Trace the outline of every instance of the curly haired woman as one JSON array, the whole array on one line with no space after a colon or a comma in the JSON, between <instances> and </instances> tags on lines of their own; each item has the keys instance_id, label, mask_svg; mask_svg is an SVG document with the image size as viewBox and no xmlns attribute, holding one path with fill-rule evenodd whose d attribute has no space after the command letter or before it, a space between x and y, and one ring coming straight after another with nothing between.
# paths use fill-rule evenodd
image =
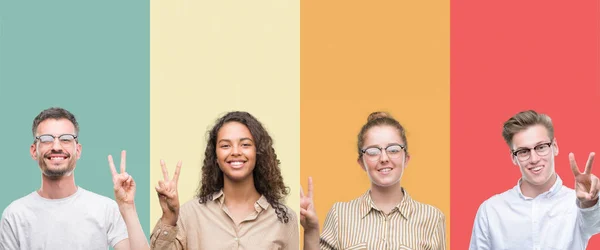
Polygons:
<instances>
[{"instance_id":1,"label":"curly haired woman","mask_svg":"<svg viewBox=\"0 0 600 250\"><path fill-rule=\"evenodd\" d=\"M177 191L177 182L182 164L178 163L174 176L170 180L164 162L160 161L165 181L161 180L156 188L163 213L151 236L151 249L299 249L298 225L295 212L282 203L289 192L283 181L272 139L259 121L248 112L230 112L220 118L210 132L203 163L201 184L196 198L184 204L180 209Z\"/></svg>"}]
</instances>

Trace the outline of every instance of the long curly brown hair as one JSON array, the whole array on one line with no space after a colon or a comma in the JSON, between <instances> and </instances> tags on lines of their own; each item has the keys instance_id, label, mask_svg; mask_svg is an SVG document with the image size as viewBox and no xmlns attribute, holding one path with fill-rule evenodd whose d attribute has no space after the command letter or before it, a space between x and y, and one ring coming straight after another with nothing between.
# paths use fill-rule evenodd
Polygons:
<instances>
[{"instance_id":1,"label":"long curly brown hair","mask_svg":"<svg viewBox=\"0 0 600 250\"><path fill-rule=\"evenodd\" d=\"M238 111L230 112L219 118L213 128L209 131L207 144L205 152L205 156L202 168L202 180L197 195L200 203L205 203L213 198L213 194L223 188L224 184L224 175L217 162L216 150L217 136L220 129L223 125L229 122L238 122L245 125L249 130L254 139L256 147L256 164L253 170L253 174L254 184L257 191L266 198L270 205L274 208L279 220L286 224L289 220L287 208L283 205L284 199L289 193L289 188L284 185L283 178L279 167L280 163L273 147L273 142L267 131L257 119L247 112Z\"/></svg>"}]
</instances>

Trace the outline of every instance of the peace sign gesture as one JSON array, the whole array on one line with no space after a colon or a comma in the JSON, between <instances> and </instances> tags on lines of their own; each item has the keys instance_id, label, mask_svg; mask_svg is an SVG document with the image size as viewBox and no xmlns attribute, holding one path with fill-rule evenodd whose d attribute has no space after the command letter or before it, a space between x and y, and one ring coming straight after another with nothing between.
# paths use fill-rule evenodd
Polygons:
<instances>
[{"instance_id":1,"label":"peace sign gesture","mask_svg":"<svg viewBox=\"0 0 600 250\"><path fill-rule=\"evenodd\" d=\"M122 173L117 173L113 160L112 155L108 155L108 160L113 179L115 197L116 201L119 206L126 205L134 206L134 199L136 188L135 182L131 176L126 172L126 152L124 149L121 153L120 172Z\"/></svg>"},{"instance_id":2,"label":"peace sign gesture","mask_svg":"<svg viewBox=\"0 0 600 250\"><path fill-rule=\"evenodd\" d=\"M591 174L592 164L594 160L595 154L593 151L589 156L585 169L583 173L580 172L574 157L574 153L570 153L569 156L570 163L575 179L575 187L577 199L580 201L583 207L588 207L593 206L597 202L598 196L598 191L600 190L598 178L595 175Z\"/></svg>"},{"instance_id":3,"label":"peace sign gesture","mask_svg":"<svg viewBox=\"0 0 600 250\"><path fill-rule=\"evenodd\" d=\"M308 179L308 195L305 196L301 186L300 193L300 222L305 231L308 230L314 230L319 231L319 222L314 204L313 195L313 184L312 179L310 176Z\"/></svg>"},{"instance_id":4,"label":"peace sign gesture","mask_svg":"<svg viewBox=\"0 0 600 250\"><path fill-rule=\"evenodd\" d=\"M173 177L170 181L169 178L168 171L164 160L160 160L160 164L163 172L164 180L159 180L159 184L155 188L157 192L162 210L163 211L162 222L169 225L175 226L177 221L180 206L179 203L177 187L178 180L182 163L180 160L178 163Z\"/></svg>"}]
</instances>

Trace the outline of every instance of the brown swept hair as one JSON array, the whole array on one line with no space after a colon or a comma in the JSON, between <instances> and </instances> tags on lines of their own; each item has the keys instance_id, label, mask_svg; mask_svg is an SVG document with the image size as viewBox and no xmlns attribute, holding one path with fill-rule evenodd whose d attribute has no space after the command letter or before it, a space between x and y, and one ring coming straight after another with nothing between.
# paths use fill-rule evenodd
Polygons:
<instances>
[{"instance_id":1,"label":"brown swept hair","mask_svg":"<svg viewBox=\"0 0 600 250\"><path fill-rule=\"evenodd\" d=\"M273 147L273 140L260 122L253 116L246 112L238 111L230 112L219 118L213 128L209 131L208 138L202 170L202 177L200 186L197 195L201 204L213 199L213 194L223 188L224 184L224 178L223 173L219 167L217 161L216 150L217 136L219 131L224 124L231 122L237 122L246 126L249 130L255 141L256 151L256 164L253 170L254 185L258 193L264 196L275 211L279 220L285 223L289 222L289 218L287 208L283 205L284 199L289 193L289 188L284 185L283 179L279 165L280 163Z\"/></svg>"},{"instance_id":2,"label":"brown swept hair","mask_svg":"<svg viewBox=\"0 0 600 250\"><path fill-rule=\"evenodd\" d=\"M364 142L365 133L371 128L377 126L390 126L396 129L404 143L404 148L406 155L409 155L408 150L408 144L406 136L406 132L403 126L387 112L376 111L370 114L367 119L367 123L363 125L358 135L357 144L358 154L359 160L362 155L362 149Z\"/></svg>"},{"instance_id":3,"label":"brown swept hair","mask_svg":"<svg viewBox=\"0 0 600 250\"><path fill-rule=\"evenodd\" d=\"M544 126L547 130L549 138L553 141L554 135L554 127L551 119L548 115L537 112L533 110L525 110L527 111L522 111L516 114L507 120L503 125L502 135L505 141L512 150L512 140L515 134L527 129L532 126L539 125Z\"/></svg>"}]
</instances>

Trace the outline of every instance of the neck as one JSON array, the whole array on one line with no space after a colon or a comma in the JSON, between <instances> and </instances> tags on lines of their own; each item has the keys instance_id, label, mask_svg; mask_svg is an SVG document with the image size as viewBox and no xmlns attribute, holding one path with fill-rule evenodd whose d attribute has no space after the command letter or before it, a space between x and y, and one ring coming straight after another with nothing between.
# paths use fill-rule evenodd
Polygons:
<instances>
[{"instance_id":1,"label":"neck","mask_svg":"<svg viewBox=\"0 0 600 250\"><path fill-rule=\"evenodd\" d=\"M370 191L371 198L377 207L385 211L386 213L401 202L403 200L404 196L400 182L396 184L388 187L381 187L371 183L371 193Z\"/></svg>"},{"instance_id":2,"label":"neck","mask_svg":"<svg viewBox=\"0 0 600 250\"><path fill-rule=\"evenodd\" d=\"M254 204L260 197L260 195L256 189L254 185L254 181L252 176L251 176L245 180L237 182L225 178L224 183L223 192L226 198L225 201L225 205L234 204L240 204L245 203Z\"/></svg>"},{"instance_id":3,"label":"neck","mask_svg":"<svg viewBox=\"0 0 600 250\"><path fill-rule=\"evenodd\" d=\"M553 173L549 180L545 183L541 185L533 185L530 183L526 181L522 180L520 186L522 194L527 197L534 198L541 194L546 192L550 190L557 180L557 174Z\"/></svg>"},{"instance_id":4,"label":"neck","mask_svg":"<svg viewBox=\"0 0 600 250\"><path fill-rule=\"evenodd\" d=\"M74 194L78 189L75 183L73 174L56 178L52 178L42 174L42 185L38 193L41 197L49 199L59 199L68 197Z\"/></svg>"}]
</instances>

